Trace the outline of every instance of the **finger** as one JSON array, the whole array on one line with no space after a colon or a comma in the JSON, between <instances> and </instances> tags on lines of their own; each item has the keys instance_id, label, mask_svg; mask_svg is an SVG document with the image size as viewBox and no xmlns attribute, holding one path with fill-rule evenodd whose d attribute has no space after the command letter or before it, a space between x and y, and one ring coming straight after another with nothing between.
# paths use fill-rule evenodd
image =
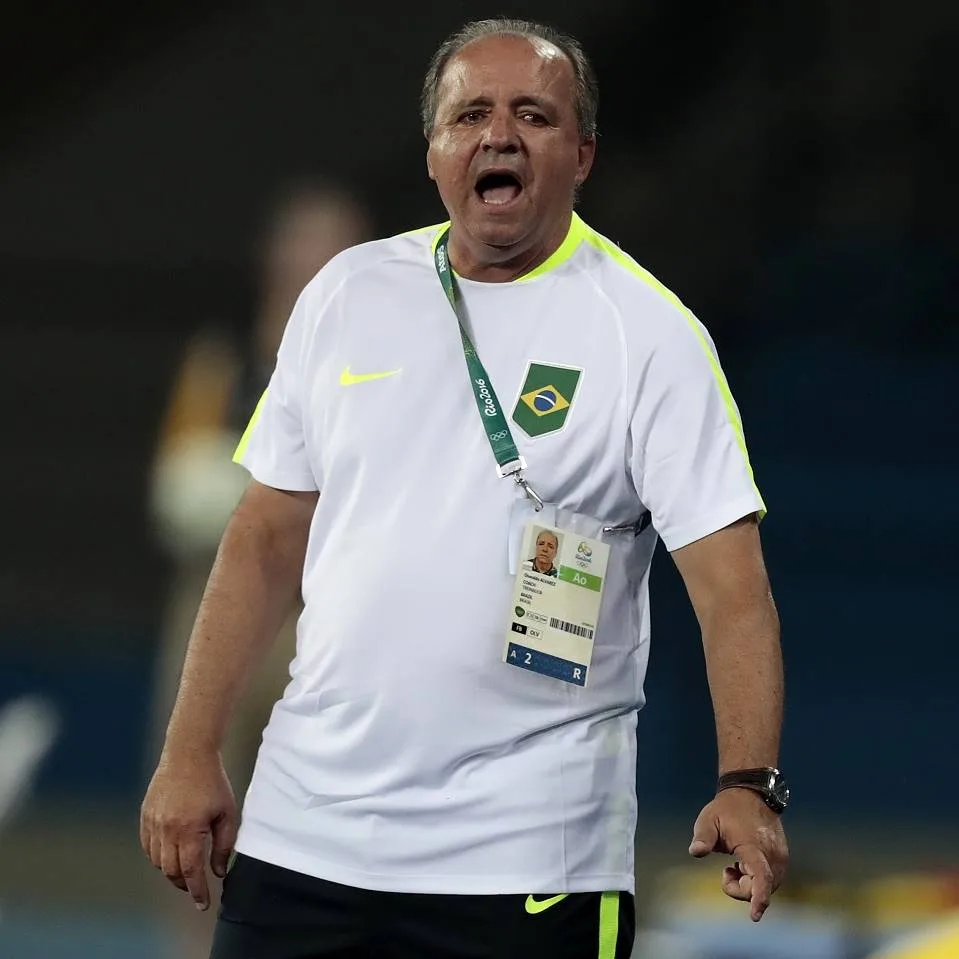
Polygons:
<instances>
[{"instance_id":1,"label":"finger","mask_svg":"<svg viewBox=\"0 0 959 959\"><path fill-rule=\"evenodd\" d=\"M752 894L752 878L741 871L740 863L736 862L731 866L724 867L722 881L723 892L731 898L741 901L750 901Z\"/></svg>"},{"instance_id":2,"label":"finger","mask_svg":"<svg viewBox=\"0 0 959 959\"><path fill-rule=\"evenodd\" d=\"M759 922L768 908L772 891L772 879L771 872L768 868L757 876L752 877L752 894L750 898L750 915L753 922Z\"/></svg>"},{"instance_id":3,"label":"finger","mask_svg":"<svg viewBox=\"0 0 959 959\"><path fill-rule=\"evenodd\" d=\"M204 911L209 907L210 899L204 860L205 835L198 834L181 843L179 851L180 866L186 889L191 896L199 910Z\"/></svg>"},{"instance_id":4,"label":"finger","mask_svg":"<svg viewBox=\"0 0 959 959\"><path fill-rule=\"evenodd\" d=\"M751 909L751 917L754 922L758 922L768 907L773 887L773 874L768 859L757 845L744 844L736 849L736 854L739 858L738 868L740 873L751 880L749 884ZM740 881L740 888L744 889L746 885Z\"/></svg>"},{"instance_id":5,"label":"finger","mask_svg":"<svg viewBox=\"0 0 959 959\"><path fill-rule=\"evenodd\" d=\"M166 837L160 840L160 868L164 875L179 889L186 891L186 884L183 879L180 867L177 843Z\"/></svg>"},{"instance_id":6,"label":"finger","mask_svg":"<svg viewBox=\"0 0 959 959\"><path fill-rule=\"evenodd\" d=\"M704 811L697 819L694 825L692 840L688 850L690 855L700 859L714 851L719 840L719 833L715 818Z\"/></svg>"},{"instance_id":7,"label":"finger","mask_svg":"<svg viewBox=\"0 0 959 959\"><path fill-rule=\"evenodd\" d=\"M226 875L228 863L236 841L237 827L235 812L224 814L214 821L212 828L211 857L211 867L215 875L222 878Z\"/></svg>"}]
</instances>

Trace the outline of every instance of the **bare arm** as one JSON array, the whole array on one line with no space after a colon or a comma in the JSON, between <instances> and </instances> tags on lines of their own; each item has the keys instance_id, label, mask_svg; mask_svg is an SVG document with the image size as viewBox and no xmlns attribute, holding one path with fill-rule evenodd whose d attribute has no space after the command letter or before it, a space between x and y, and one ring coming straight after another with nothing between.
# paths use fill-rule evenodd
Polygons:
<instances>
[{"instance_id":1,"label":"bare arm","mask_svg":"<svg viewBox=\"0 0 959 959\"><path fill-rule=\"evenodd\" d=\"M778 617L769 587L755 517L745 518L673 553L701 627L709 683L715 717L720 772L762 766L777 766L783 707L783 676ZM738 856L738 861L723 870L723 890L733 898L751 901L751 918L758 922L768 906L771 895L782 881L789 855L781 821L756 794L743 788L722 791L704 808L695 822L690 853L698 858L718 851Z\"/></svg>"},{"instance_id":2,"label":"bare arm","mask_svg":"<svg viewBox=\"0 0 959 959\"><path fill-rule=\"evenodd\" d=\"M701 627L709 683L715 716L720 773L735 769L777 765L783 705L783 677L778 618L764 564L756 520L750 517L678 550L672 556L682 576Z\"/></svg>"},{"instance_id":3,"label":"bare arm","mask_svg":"<svg viewBox=\"0 0 959 959\"><path fill-rule=\"evenodd\" d=\"M262 661L295 604L299 592L309 528L317 501L317 493L279 491L253 481L227 524L190 639L175 705L168 728L164 751L218 752L233 711L256 666Z\"/></svg>"},{"instance_id":4,"label":"bare arm","mask_svg":"<svg viewBox=\"0 0 959 959\"><path fill-rule=\"evenodd\" d=\"M223 877L237 831L236 802L221 762L220 747L230 718L252 672L268 651L298 596L309 529L318 493L282 492L253 481L229 521L191 635L179 689L160 759L141 807L140 841L149 858L178 888L189 892L199 909L207 909L210 902L205 863L208 843L212 870Z\"/></svg>"}]
</instances>

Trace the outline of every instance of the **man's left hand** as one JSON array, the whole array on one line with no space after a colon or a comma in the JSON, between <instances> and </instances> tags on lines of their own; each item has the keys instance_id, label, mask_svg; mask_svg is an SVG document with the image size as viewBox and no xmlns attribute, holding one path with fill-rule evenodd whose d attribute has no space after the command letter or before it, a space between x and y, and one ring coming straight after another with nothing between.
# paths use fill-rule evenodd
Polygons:
<instances>
[{"instance_id":1,"label":"man's left hand","mask_svg":"<svg viewBox=\"0 0 959 959\"><path fill-rule=\"evenodd\" d=\"M737 861L723 870L722 889L732 899L751 902L750 917L757 923L768 907L772 893L778 888L784 877L788 860L788 846L780 817L769 809L757 793L743 788L731 788L722 791L702 810L695 822L689 853L698 859L714 852L725 853L737 857Z\"/></svg>"}]
</instances>

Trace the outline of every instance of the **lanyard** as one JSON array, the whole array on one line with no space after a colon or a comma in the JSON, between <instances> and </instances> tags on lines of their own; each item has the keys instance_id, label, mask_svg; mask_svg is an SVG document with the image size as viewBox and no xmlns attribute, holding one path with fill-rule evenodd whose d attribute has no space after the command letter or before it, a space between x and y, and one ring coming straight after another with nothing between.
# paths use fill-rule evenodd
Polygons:
<instances>
[{"instance_id":1,"label":"lanyard","mask_svg":"<svg viewBox=\"0 0 959 959\"><path fill-rule=\"evenodd\" d=\"M532 502L537 511L543 508L543 502L522 475L526 465L515 444L508 424L487 372L480 360L464 324L459 290L449 263L448 252L449 227L437 242L434 253L434 263L439 279L456 317L474 398L501 477L511 476Z\"/></svg>"}]
</instances>

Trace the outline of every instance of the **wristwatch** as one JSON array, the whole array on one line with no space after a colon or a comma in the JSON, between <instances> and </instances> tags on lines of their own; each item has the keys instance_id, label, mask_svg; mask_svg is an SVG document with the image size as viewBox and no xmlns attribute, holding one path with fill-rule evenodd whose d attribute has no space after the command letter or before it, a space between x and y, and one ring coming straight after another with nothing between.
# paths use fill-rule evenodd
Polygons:
<instances>
[{"instance_id":1,"label":"wristwatch","mask_svg":"<svg viewBox=\"0 0 959 959\"><path fill-rule=\"evenodd\" d=\"M758 793L769 808L777 814L781 814L789 803L790 789L783 775L778 769L771 767L761 767L730 771L720 776L717 783L717 792L733 787L750 789Z\"/></svg>"}]
</instances>

